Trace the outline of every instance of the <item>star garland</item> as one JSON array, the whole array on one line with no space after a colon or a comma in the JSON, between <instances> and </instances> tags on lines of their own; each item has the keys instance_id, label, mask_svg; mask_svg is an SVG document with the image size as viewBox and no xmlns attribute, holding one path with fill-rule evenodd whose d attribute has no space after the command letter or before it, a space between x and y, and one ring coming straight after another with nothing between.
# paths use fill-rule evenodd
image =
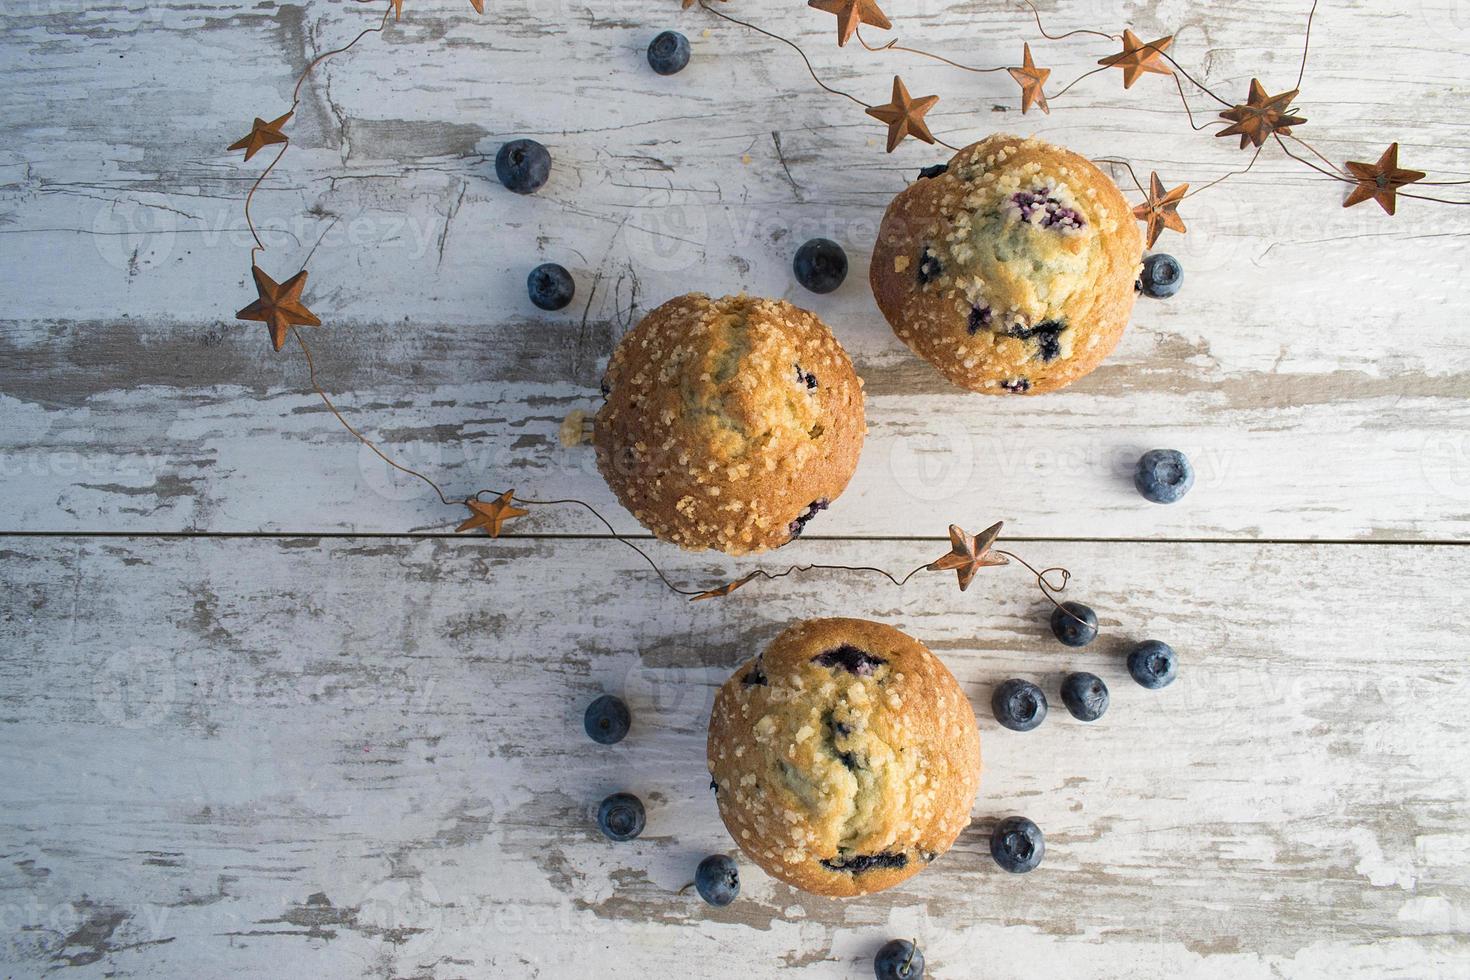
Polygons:
<instances>
[{"instance_id":1,"label":"star garland","mask_svg":"<svg viewBox=\"0 0 1470 980\"><path fill-rule=\"evenodd\" d=\"M1171 34L1145 43L1130 27L1117 34L1084 28L1057 35L1047 33L1033 0L1020 0L1033 16L1039 33L1048 40L1059 41L1080 34L1119 43L1121 50L1098 59L1095 67L1048 97L1045 86L1053 71L1035 63L1030 40L1024 43L1022 64L972 68L920 48L903 46L896 38L875 46L863 39L862 25L893 31L894 25L875 0L808 0L809 7L837 16L839 48L855 37L868 52L909 52L973 74L1006 71L1019 87L1023 116L1034 107L1049 115L1053 102L1090 75L1118 68L1125 90L1130 90L1146 74L1170 77L1193 130L1219 126L1216 137L1239 136L1241 150L1252 146L1257 151L1246 166L1191 190L1186 183L1165 194L1155 174L1150 190L1133 180L1145 200L1133 212L1145 224L1151 249L1165 229L1183 235L1188 229L1177 210L1182 201L1252 169L1267 141L1274 141L1288 157L1332 179L1354 185L1343 204L1347 207L1373 199L1392 216L1399 196L1463 207L1470 202L1402 191L1404 186L1423 181L1427 174L1398 167L1396 142L1376 165L1349 162L1339 167L1292 133L1308 121L1293 108L1305 73L1316 1L1308 14L1301 69L1296 88L1271 96L1259 80L1253 78L1244 102L1231 102L1212 91L1183 68L1169 52L1176 38ZM800 53L814 81L829 93L842 96L862 106L866 114L888 125L886 148L890 154L909 137L955 150L959 148L933 134L923 117L940 99L935 95L913 100L897 75L890 103L874 106L821 80L803 48L788 38L711 8L707 0L697 0L705 11L784 42ZM1225 107L1213 123L1196 124L1184 81ZM1294 153L1283 139L1297 142L1328 165L1323 167ZM1464 185L1470 181L1433 181L1438 186ZM687 10L696 0L684 0Z\"/></svg>"},{"instance_id":2,"label":"star garland","mask_svg":"<svg viewBox=\"0 0 1470 980\"><path fill-rule=\"evenodd\" d=\"M1049 114L1053 103L1089 75L1118 68L1126 91L1147 73L1170 78L1196 132L1213 124L1197 124L1181 78L1225 107L1218 115L1216 137L1240 136L1240 148L1256 147L1248 165L1193 190L1186 183L1167 190L1156 171L1147 190L1133 177L1144 201L1134 209L1135 218L1146 223L1150 248L1166 229L1183 235L1188 229L1178 211L1181 202L1251 168L1269 140L1291 158L1328 177L1353 185L1343 207L1374 200L1389 215L1395 214L1399 196L1462 206L1470 203L1403 190L1407 185L1452 186L1470 181L1426 181L1427 173L1400 167L1396 141L1372 164L1349 160L1339 167L1292 132L1308 121L1293 108L1304 78L1315 2L1309 15L1297 87L1273 96L1253 77L1245 102L1230 103L1193 77L1168 53L1175 39L1170 35L1145 43L1128 27L1119 35L1084 28L1057 35L1048 33L1032 0L1021 0L1034 16L1038 32L1050 42L1087 35L1119 44L1122 50L1099 59L1096 67L1049 96L1044 89L1053 71L1036 64L1030 41L1024 42L1021 66L972 67L891 39L875 48L862 37L862 26L891 31L894 25L876 0L808 0L809 8L835 16L839 49L854 39L868 52L908 52L975 74L1005 71L1019 87L1023 115L1034 106ZM1037 570L1012 553L994 547L1003 525L999 522L976 535L950 525L951 551L899 578L881 568L835 565L793 565L780 572L758 570L712 589L692 590L675 585L642 547L620 534L592 505L577 499L535 500L517 496L516 491L480 491L463 499L452 498L430 477L397 461L349 422L319 382L312 352L299 328L321 326L321 320L302 300L309 273L304 268L279 283L257 265L257 256L267 250L253 222L251 207L255 194L292 146L286 130L300 105L303 85L317 68L403 17L403 0L383 0L381 19L343 46L316 56L299 75L287 111L270 119L255 117L246 135L228 146L230 152L243 151L246 163L270 146L280 149L251 185L244 199L245 220L253 240L249 263L257 298L235 314L238 320L265 324L272 348L279 353L293 335L306 361L312 388L339 423L387 464L426 483L446 507L468 511L455 533L483 532L492 538L500 537L508 523L529 515L534 507L579 505L605 526L611 537L636 551L670 590L695 601L726 596L760 578L775 580L815 570L879 574L901 587L921 571L955 571L959 588L964 592L981 569L1018 562L1033 574L1042 593L1061 609L1054 594L1064 589L1071 573L1061 567ZM783 42L800 53L813 80L826 92L849 99L888 128L886 150L891 153L909 138L958 150L932 132L925 116L941 101L936 94L913 98L899 75L894 75L890 102L878 106L824 83L801 47L791 40L713 8L710 0L681 0L686 11L697 4L704 11ZM1305 148L1326 167L1294 152L1286 140ZM483 15L484 0L470 0L470 7ZM1121 164L1133 175L1128 161L1102 161Z\"/></svg>"}]
</instances>

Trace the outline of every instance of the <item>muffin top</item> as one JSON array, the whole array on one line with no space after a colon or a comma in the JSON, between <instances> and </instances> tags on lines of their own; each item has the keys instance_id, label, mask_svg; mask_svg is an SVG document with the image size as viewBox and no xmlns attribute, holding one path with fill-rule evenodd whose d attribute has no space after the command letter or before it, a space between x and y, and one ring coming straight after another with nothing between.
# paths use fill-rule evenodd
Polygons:
<instances>
[{"instance_id":1,"label":"muffin top","mask_svg":"<svg viewBox=\"0 0 1470 980\"><path fill-rule=\"evenodd\" d=\"M863 895L893 886L915 874L949 848L968 823L981 772L979 736L971 705L953 675L922 643L887 625L855 619L818 619L796 623L777 637L763 654L741 666L718 692L711 719L707 755L722 819L744 853L773 876L811 892L834 896Z\"/></svg>"},{"instance_id":2,"label":"muffin top","mask_svg":"<svg viewBox=\"0 0 1470 980\"><path fill-rule=\"evenodd\" d=\"M1114 183L1085 157L1039 140L997 135L960 150L941 173L920 179L897 196L884 216L869 275L877 302L897 335L955 384L986 393L1039 393L1058 389L1090 372L1117 346L1131 313L1142 256L1142 238L1126 201Z\"/></svg>"},{"instance_id":3,"label":"muffin top","mask_svg":"<svg viewBox=\"0 0 1470 980\"><path fill-rule=\"evenodd\" d=\"M656 308L618 343L604 379L605 402L597 417L594 437L599 469L623 505L657 537L692 550L714 549L735 555L781 547L800 534L807 522L841 494L856 467L865 431L862 383L830 330L815 315L784 302L741 296L713 300L701 294L687 294Z\"/></svg>"}]
</instances>

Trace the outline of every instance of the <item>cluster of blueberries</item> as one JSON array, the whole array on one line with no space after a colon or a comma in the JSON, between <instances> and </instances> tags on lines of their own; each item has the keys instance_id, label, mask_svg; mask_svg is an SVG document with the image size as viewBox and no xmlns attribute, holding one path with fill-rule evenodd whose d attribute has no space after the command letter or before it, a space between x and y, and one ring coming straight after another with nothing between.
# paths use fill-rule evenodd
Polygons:
<instances>
[{"instance_id":1,"label":"cluster of blueberries","mask_svg":"<svg viewBox=\"0 0 1470 980\"><path fill-rule=\"evenodd\" d=\"M646 819L645 806L637 796L623 791L609 796L598 806L597 823L603 834L611 840L621 842L637 838L644 830ZM728 905L738 896L740 889L739 867L728 855L716 854L704 858L697 867L693 884L700 896L712 906L721 907ZM627 735L631 726L631 714L625 702L613 695L601 695L588 706L584 715L584 729L593 741L606 745L616 744Z\"/></svg>"},{"instance_id":2,"label":"cluster of blueberries","mask_svg":"<svg viewBox=\"0 0 1470 980\"><path fill-rule=\"evenodd\" d=\"M1045 850L1044 837L1039 827L1026 817L1008 817L995 828L990 841L991 855L1000 867L1011 873L1026 873L1040 865ZM1036 683L1014 677L1000 684L992 694L992 710L997 721L1005 728L1019 732L1033 731L1046 719L1048 708L1046 694ZM1175 681L1179 661L1173 648L1159 640L1146 640L1136 645L1127 657L1128 672L1137 683L1148 689L1160 689ZM1082 722L1093 722L1101 718L1110 704L1106 682L1092 673L1079 671L1067 674L1061 683L1061 697L1070 714ZM1079 648L1088 645L1099 635L1095 611L1080 602L1061 603L1053 612L1049 623L1056 638L1067 647Z\"/></svg>"},{"instance_id":3,"label":"cluster of blueberries","mask_svg":"<svg viewBox=\"0 0 1470 980\"><path fill-rule=\"evenodd\" d=\"M495 164L497 178L507 189L520 194L534 194L547 183L551 172L552 158L547 148L536 140L518 139L504 144L497 154ZM532 270L527 279L528 297L538 308L549 311L561 310L570 304L575 294L575 282L570 272L562 264L545 263ZM678 32L666 31L657 36L649 45L647 56L650 65L659 75L672 75L686 67L690 58L690 46L687 38Z\"/></svg>"},{"instance_id":4,"label":"cluster of blueberries","mask_svg":"<svg viewBox=\"0 0 1470 980\"><path fill-rule=\"evenodd\" d=\"M693 886L702 899L711 906L723 907L732 903L740 893L740 878L738 864L726 854L713 854L700 861L695 872ZM597 809L597 824L602 833L612 841L621 842L637 838L645 828L646 816L644 804L636 795L620 791L605 798ZM606 745L616 744L628 734L631 726L631 713L625 702L613 695L601 695L589 704L584 714L584 730L593 741ZM895 939L885 944L875 956L874 969L877 980L920 980L924 972L924 955L912 941Z\"/></svg>"}]
</instances>

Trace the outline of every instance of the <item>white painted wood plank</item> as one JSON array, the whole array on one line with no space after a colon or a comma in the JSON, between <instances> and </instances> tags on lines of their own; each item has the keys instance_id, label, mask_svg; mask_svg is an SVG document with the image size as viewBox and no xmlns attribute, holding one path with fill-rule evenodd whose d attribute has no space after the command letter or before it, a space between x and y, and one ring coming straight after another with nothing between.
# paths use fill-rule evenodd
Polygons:
<instances>
[{"instance_id":1,"label":"white painted wood plank","mask_svg":"<svg viewBox=\"0 0 1470 980\"><path fill-rule=\"evenodd\" d=\"M1066 652L1046 634L1044 605L1017 569L997 569L962 596L947 575L921 577L908 591L818 575L781 590L754 584L724 602L687 604L661 592L631 553L611 542L44 539L12 536L0 544L0 721L3 965L23 977L69 965L67 976L584 976L592 957L606 977L863 976L875 947L895 934L920 938L936 977L1064 975L1168 977L1440 977L1470 970L1470 785L1466 608L1434 593L1470 572L1470 553L1455 547L1036 543L1024 549L1033 561L1070 563L1077 595L1098 608L1105 635L1090 650ZM987 768L973 826L947 856L899 891L844 903L805 897L744 864L744 895L723 912L675 894L703 853L729 847L706 784L703 735L714 686L793 618L828 613L882 618L926 640L956 672L980 714ZM1110 682L1114 705L1100 724L1085 728L1060 710L1028 736L999 731L986 708L992 685L1013 674L1037 678L1054 695L1063 670L1086 667ZM1047 831L1047 862L1024 880L999 873L984 850L988 821L1019 810ZM1120 663L1128 641L1151 636L1174 642L1184 663L1178 683L1157 694L1133 686ZM625 788L649 802L648 834L627 847L601 841L589 818L596 800ZM634 733L616 748L595 747L579 731L582 706L603 690L621 693L634 708ZM932 556L936 543L814 546L811 558L907 567ZM715 565L686 557L679 574L713 576Z\"/></svg>"},{"instance_id":2,"label":"white painted wood plank","mask_svg":"<svg viewBox=\"0 0 1470 980\"><path fill-rule=\"evenodd\" d=\"M1339 206L1341 192L1271 154L1253 172L1189 203L1190 237L1167 242L1187 263L1187 289L1171 303L1143 303L1123 347L1100 372L1061 396L1004 402L959 394L899 346L874 308L860 275L883 204L936 152L911 144L889 158L858 111L815 93L794 55L744 30L675 6L500 3L482 20L456 0L417 3L381 43L364 44L308 88L285 165L258 198L271 271L289 272L310 255L311 301L330 321L317 335L327 383L400 453L434 463L456 493L503 481L530 492L608 499L585 456L566 456L549 441L566 410L593 404L601 366L620 332L650 306L689 287L790 296L832 322L871 385L873 434L855 485L814 534L893 535L892 513L912 515L899 533L931 533L980 506L1034 535L1440 540L1470 531L1470 358L1461 336L1470 302L1462 291L1470 213L1405 200L1397 218ZM300 360L268 356L260 330L228 319L249 298L239 196L263 160L244 165L222 147L287 96L295 69L367 18L354 4L262 5L216 0L98 8L13 6L0 13L0 134L0 312L0 487L6 528L23 530L396 531L444 524L438 508L389 488L302 391ZM1363 3L1323 7L1302 100L1312 136L1333 156L1362 158L1397 137L1407 164L1463 179L1467 130L1452 108L1470 92L1470 21L1459 2L1427 0L1402 8ZM1011 82L831 45L831 17L767 0L742 0L733 10L797 35L832 80L877 99L893 71L946 97L935 116L945 138L961 142L1000 127L1034 133L1199 184L1243 163L1228 143L1190 132L1154 78L1125 93L1107 74L1085 82L1047 118L990 111L1013 98ZM1258 71L1279 88L1291 82L1306 4L1257 0L1199 17L1183 4L1062 3L1046 10L1053 31L1129 20L1148 36L1184 25L1175 51L1209 83L1234 92ZM913 39L974 62L1005 62L1034 30L1009 3L921 3L891 11ZM1130 491L1121 463L1153 445L1179 445L1200 462L1200 488L1179 508L1146 507ZM512 134L544 139L559 161L552 184L534 199L509 195L494 182L488 156ZM858 271L834 297L803 297L788 273L795 243L817 233L845 242ZM583 296L568 315L538 317L523 297L524 271L543 259L573 267ZM670 25L694 35L696 62L681 77L657 79L640 62L648 37ZM1059 79L1083 71L1100 52L1076 38L1043 48Z\"/></svg>"}]
</instances>

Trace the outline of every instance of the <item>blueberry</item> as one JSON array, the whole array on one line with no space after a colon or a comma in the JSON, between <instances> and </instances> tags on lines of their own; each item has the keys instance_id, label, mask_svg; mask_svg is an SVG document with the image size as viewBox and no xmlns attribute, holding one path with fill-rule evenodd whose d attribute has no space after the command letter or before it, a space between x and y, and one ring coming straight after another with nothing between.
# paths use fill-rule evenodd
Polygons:
<instances>
[{"instance_id":1,"label":"blueberry","mask_svg":"<svg viewBox=\"0 0 1470 980\"><path fill-rule=\"evenodd\" d=\"M808 241L799 248L792 263L796 280L810 291L821 294L833 292L844 282L848 272L848 259L842 247L835 242L825 238L817 238Z\"/></svg>"},{"instance_id":2,"label":"blueberry","mask_svg":"<svg viewBox=\"0 0 1470 980\"><path fill-rule=\"evenodd\" d=\"M527 281L529 296L533 304L541 309L551 311L563 309L572 301L575 291L575 284L571 275L563 266L553 263L546 263L535 268L529 275Z\"/></svg>"},{"instance_id":3,"label":"blueberry","mask_svg":"<svg viewBox=\"0 0 1470 980\"><path fill-rule=\"evenodd\" d=\"M599 807L597 817L598 826L607 837L614 841L627 841L639 837L645 826L645 807L636 796L626 793L616 793L603 800Z\"/></svg>"},{"instance_id":4,"label":"blueberry","mask_svg":"<svg viewBox=\"0 0 1470 980\"><path fill-rule=\"evenodd\" d=\"M877 980L918 980L923 977L925 965L924 956L914 943L907 940L894 939L884 944L879 950L874 959L874 969Z\"/></svg>"},{"instance_id":5,"label":"blueberry","mask_svg":"<svg viewBox=\"0 0 1470 980\"><path fill-rule=\"evenodd\" d=\"M888 661L849 644L844 644L831 650L824 652L813 657L811 662L830 669L843 669L857 676L871 676L879 666L885 665Z\"/></svg>"},{"instance_id":6,"label":"blueberry","mask_svg":"<svg viewBox=\"0 0 1470 980\"><path fill-rule=\"evenodd\" d=\"M829 871L850 873L856 875L873 870L888 869L902 869L908 865L908 855L904 853L887 852L875 854L848 854L840 852L837 857L820 860L820 864Z\"/></svg>"},{"instance_id":7,"label":"blueberry","mask_svg":"<svg viewBox=\"0 0 1470 980\"><path fill-rule=\"evenodd\" d=\"M734 860L724 855L712 855L703 859L698 866L695 877L695 887L702 898L712 906L721 907L728 905L738 896L740 889L740 881L738 868Z\"/></svg>"},{"instance_id":8,"label":"blueberry","mask_svg":"<svg viewBox=\"0 0 1470 980\"><path fill-rule=\"evenodd\" d=\"M1128 657L1128 668L1133 679L1142 686L1149 689L1157 689L1165 687L1174 681L1177 673L1177 655L1169 645L1157 640L1148 640L1135 647Z\"/></svg>"},{"instance_id":9,"label":"blueberry","mask_svg":"<svg viewBox=\"0 0 1470 980\"><path fill-rule=\"evenodd\" d=\"M1025 378L1019 378L1015 379L1008 379L1001 382L1001 386L1006 392L1021 394L1028 392L1031 386L1029 379Z\"/></svg>"},{"instance_id":10,"label":"blueberry","mask_svg":"<svg viewBox=\"0 0 1470 980\"><path fill-rule=\"evenodd\" d=\"M830 505L828 499L822 498L810 503L788 526L788 530L793 540L801 536L805 526L809 523L821 512L826 510Z\"/></svg>"},{"instance_id":11,"label":"blueberry","mask_svg":"<svg viewBox=\"0 0 1470 980\"><path fill-rule=\"evenodd\" d=\"M1091 608L1081 603L1068 601L1053 610L1050 620L1051 629L1059 641L1070 647L1084 647L1095 639L1098 634L1096 614Z\"/></svg>"},{"instance_id":12,"label":"blueberry","mask_svg":"<svg viewBox=\"0 0 1470 980\"><path fill-rule=\"evenodd\" d=\"M968 319L968 333L973 336L983 329L989 329L993 321L993 310L989 307L972 306Z\"/></svg>"},{"instance_id":13,"label":"blueberry","mask_svg":"<svg viewBox=\"0 0 1470 980\"><path fill-rule=\"evenodd\" d=\"M920 179L933 179L946 173L948 169L948 164L937 164L921 169L919 176Z\"/></svg>"},{"instance_id":14,"label":"blueberry","mask_svg":"<svg viewBox=\"0 0 1470 980\"><path fill-rule=\"evenodd\" d=\"M540 189L548 181L551 165L551 157L547 149L538 142L528 139L519 139L503 144L497 155L495 165L497 177L506 188L521 194L530 194Z\"/></svg>"},{"instance_id":15,"label":"blueberry","mask_svg":"<svg viewBox=\"0 0 1470 980\"><path fill-rule=\"evenodd\" d=\"M1044 692L1035 684L1021 679L1010 679L998 686L992 696L992 710L997 721L1006 728L1020 732L1032 731L1043 722L1047 714L1048 706Z\"/></svg>"},{"instance_id":16,"label":"blueberry","mask_svg":"<svg viewBox=\"0 0 1470 980\"><path fill-rule=\"evenodd\" d=\"M1041 862L1045 852L1044 838L1040 829L1033 821L1023 817L1009 817L999 823L991 834L990 847L992 856L999 866L1006 871L1018 874L1034 870Z\"/></svg>"},{"instance_id":17,"label":"blueberry","mask_svg":"<svg viewBox=\"0 0 1470 980\"><path fill-rule=\"evenodd\" d=\"M681 71L688 65L690 58L690 45L686 36L681 33L673 31L664 31L654 38L648 47L647 58L650 65L656 73L666 76L675 74Z\"/></svg>"},{"instance_id":18,"label":"blueberry","mask_svg":"<svg viewBox=\"0 0 1470 980\"><path fill-rule=\"evenodd\" d=\"M1142 274L1140 280L1140 288L1144 295L1157 299L1164 299L1175 295L1180 289L1182 282L1182 266L1173 256L1162 253L1154 253L1144 258Z\"/></svg>"},{"instance_id":19,"label":"blueberry","mask_svg":"<svg viewBox=\"0 0 1470 980\"><path fill-rule=\"evenodd\" d=\"M630 711L622 700L612 695L602 695L589 704L584 714L584 725L587 735L597 743L610 745L621 741L628 733L631 721Z\"/></svg>"},{"instance_id":20,"label":"blueberry","mask_svg":"<svg viewBox=\"0 0 1470 980\"><path fill-rule=\"evenodd\" d=\"M1069 712L1076 718L1085 722L1096 721L1105 713L1109 705L1109 694L1105 683L1096 675L1086 672L1074 672L1066 676L1062 682L1061 693L1063 701Z\"/></svg>"},{"instance_id":21,"label":"blueberry","mask_svg":"<svg viewBox=\"0 0 1470 980\"><path fill-rule=\"evenodd\" d=\"M939 259L928 246L924 247L919 259L917 272L919 284L928 284L943 274L943 265Z\"/></svg>"},{"instance_id":22,"label":"blueberry","mask_svg":"<svg viewBox=\"0 0 1470 980\"><path fill-rule=\"evenodd\" d=\"M1178 502L1194 485L1194 471L1187 457L1179 451L1155 449L1145 453L1139 460L1135 470L1134 483L1139 493L1151 502L1166 504Z\"/></svg>"}]
</instances>

